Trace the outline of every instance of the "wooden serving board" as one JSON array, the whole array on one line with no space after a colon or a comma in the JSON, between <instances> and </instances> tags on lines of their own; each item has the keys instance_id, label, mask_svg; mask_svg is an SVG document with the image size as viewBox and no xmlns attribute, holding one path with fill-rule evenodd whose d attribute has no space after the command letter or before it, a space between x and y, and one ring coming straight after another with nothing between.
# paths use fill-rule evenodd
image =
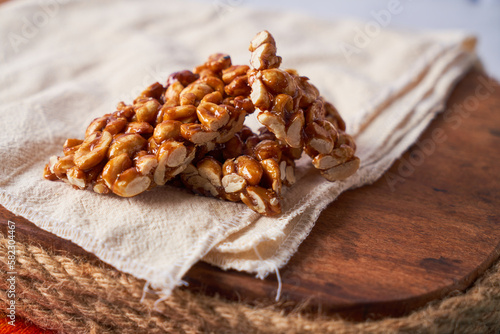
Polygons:
<instances>
[{"instance_id":1,"label":"wooden serving board","mask_svg":"<svg viewBox=\"0 0 500 334\"><path fill-rule=\"evenodd\" d=\"M500 253L500 170L498 161L500 149L500 85L491 83L484 73L474 70L467 75L456 88L448 102L446 112L435 119L416 144L375 184L344 193L323 212L311 233L288 264L280 270L282 282L282 307L288 309L300 306L307 311L334 312L353 319L360 319L402 315L432 300L443 297L453 290L464 290L498 258ZM214 294L252 304L273 304L278 285L275 274L261 281L250 275L234 271L224 271L200 262L189 271L185 278L191 289L201 293ZM42 230L21 217L16 217L2 207L0 211L2 231L8 219L16 221L16 238L36 243L53 250L86 257L88 261L99 262L97 258L74 244Z\"/></svg>"}]
</instances>

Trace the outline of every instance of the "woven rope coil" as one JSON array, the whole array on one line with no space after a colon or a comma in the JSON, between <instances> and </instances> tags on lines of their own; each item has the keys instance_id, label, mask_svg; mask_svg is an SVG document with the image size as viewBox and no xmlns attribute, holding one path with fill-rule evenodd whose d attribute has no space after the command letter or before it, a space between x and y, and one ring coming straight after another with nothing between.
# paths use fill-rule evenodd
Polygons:
<instances>
[{"instance_id":1,"label":"woven rope coil","mask_svg":"<svg viewBox=\"0 0 500 334\"><path fill-rule=\"evenodd\" d=\"M17 271L16 278L17 307L16 314L29 320L43 328L53 329L63 333L309 333L497 333L500 329L500 260L465 293L458 293L441 301L435 302L402 318L394 318L358 323L348 322L335 317L305 316L299 312L284 315L277 306L261 307L252 307L244 304L196 294L188 291L176 289L170 298L153 306L158 296L148 293L141 303L144 281L118 271L86 262L81 258L58 255L32 244L16 242ZM7 259L4 255L0 258L2 278L0 285L0 305L5 309L10 300L7 295ZM7 239L0 234L0 254L7 254Z\"/></svg>"}]
</instances>

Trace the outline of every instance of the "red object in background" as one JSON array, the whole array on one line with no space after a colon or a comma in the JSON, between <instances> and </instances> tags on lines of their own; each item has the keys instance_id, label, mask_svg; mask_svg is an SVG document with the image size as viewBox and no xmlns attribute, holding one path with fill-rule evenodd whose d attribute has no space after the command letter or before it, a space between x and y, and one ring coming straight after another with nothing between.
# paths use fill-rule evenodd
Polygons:
<instances>
[{"instance_id":1,"label":"red object in background","mask_svg":"<svg viewBox=\"0 0 500 334\"><path fill-rule=\"evenodd\" d=\"M56 334L52 331L42 330L34 325L28 322L26 322L18 317L16 317L15 322L15 326L13 326L8 323L11 320L4 314L0 314L0 334Z\"/></svg>"}]
</instances>

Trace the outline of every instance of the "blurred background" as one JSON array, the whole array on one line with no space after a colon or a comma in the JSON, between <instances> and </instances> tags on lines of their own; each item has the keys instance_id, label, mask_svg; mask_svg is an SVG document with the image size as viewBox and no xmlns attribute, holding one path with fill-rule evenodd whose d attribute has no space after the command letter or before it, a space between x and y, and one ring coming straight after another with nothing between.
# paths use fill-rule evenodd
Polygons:
<instances>
[{"instance_id":1,"label":"blurred background","mask_svg":"<svg viewBox=\"0 0 500 334\"><path fill-rule=\"evenodd\" d=\"M343 18L351 18L366 21L375 21L387 28L435 29L457 29L466 31L475 35L479 41L477 49L480 58L488 73L498 80L500 79L500 0L382 0L353 1L331 0L228 0L197 0L205 3L210 2L222 12L228 12L242 6L260 9L285 10L299 12L320 18L333 20ZM397 9L392 11L398 14L390 14L389 9Z\"/></svg>"}]
</instances>

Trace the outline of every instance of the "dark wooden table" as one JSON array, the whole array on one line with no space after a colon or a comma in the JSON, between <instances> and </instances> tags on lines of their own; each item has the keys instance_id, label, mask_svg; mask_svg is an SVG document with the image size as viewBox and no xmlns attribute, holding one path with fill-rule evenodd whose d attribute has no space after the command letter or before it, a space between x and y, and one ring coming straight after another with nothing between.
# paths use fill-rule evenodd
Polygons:
<instances>
[{"instance_id":1,"label":"dark wooden table","mask_svg":"<svg viewBox=\"0 0 500 334\"><path fill-rule=\"evenodd\" d=\"M479 70L472 70L458 85L449 99L445 113L437 117L415 145L375 184L344 193L323 212L311 233L288 264L280 270L283 283L282 297L283 307L289 309L300 305L307 311L335 312L354 319L374 318L387 315L402 315L432 300L446 296L451 291L465 289L500 256L500 170L498 161L500 144L500 87ZM259 280L250 275L234 271L223 271L200 261L185 276L190 288L200 293L215 294L248 303L273 304L277 286L276 276L272 275L264 280ZM71 242L44 231L23 218L15 216L2 207L0 211L0 227L4 232L7 220L16 220L16 237L58 252L85 257L88 261L101 262L97 258Z\"/></svg>"}]
</instances>

